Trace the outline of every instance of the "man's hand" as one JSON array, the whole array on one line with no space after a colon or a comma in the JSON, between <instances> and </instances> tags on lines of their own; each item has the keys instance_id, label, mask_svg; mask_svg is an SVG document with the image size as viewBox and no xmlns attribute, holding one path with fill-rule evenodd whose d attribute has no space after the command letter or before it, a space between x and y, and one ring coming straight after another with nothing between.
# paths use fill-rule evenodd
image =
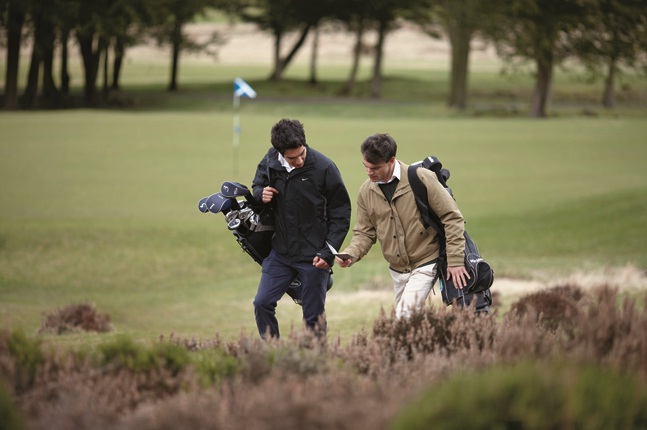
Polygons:
<instances>
[{"instance_id":1,"label":"man's hand","mask_svg":"<svg viewBox=\"0 0 647 430\"><path fill-rule=\"evenodd\" d=\"M341 268L345 268L350 267L353 263L353 258L343 259L339 257L335 257L335 260L337 263Z\"/></svg>"},{"instance_id":2,"label":"man's hand","mask_svg":"<svg viewBox=\"0 0 647 430\"><path fill-rule=\"evenodd\" d=\"M313 260L313 264L316 268L321 269L328 269L329 267L328 263L323 259L318 256L315 256Z\"/></svg>"},{"instance_id":3,"label":"man's hand","mask_svg":"<svg viewBox=\"0 0 647 430\"><path fill-rule=\"evenodd\" d=\"M462 289L467 285L467 279L470 279L469 273L467 271L464 266L452 266L447 268L447 280L453 280L454 284L457 288Z\"/></svg>"},{"instance_id":4,"label":"man's hand","mask_svg":"<svg viewBox=\"0 0 647 430\"><path fill-rule=\"evenodd\" d=\"M278 190L272 187L266 186L263 190L262 195L262 199L263 203L268 203L272 200L274 195L278 194Z\"/></svg>"}]
</instances>

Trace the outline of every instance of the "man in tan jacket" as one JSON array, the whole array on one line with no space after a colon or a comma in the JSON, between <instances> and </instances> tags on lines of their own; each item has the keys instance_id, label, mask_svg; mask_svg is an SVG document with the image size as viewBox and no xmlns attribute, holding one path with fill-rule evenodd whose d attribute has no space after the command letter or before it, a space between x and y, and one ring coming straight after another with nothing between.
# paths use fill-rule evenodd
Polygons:
<instances>
[{"instance_id":1,"label":"man in tan jacket","mask_svg":"<svg viewBox=\"0 0 647 430\"><path fill-rule=\"evenodd\" d=\"M396 159L397 145L394 139L387 134L375 134L367 138L360 147L368 179L360 188L357 200L358 212L351 242L340 254L348 254L350 258L335 257L339 267L348 267L365 257L374 243L379 239L385 260L389 263L389 269L394 285L397 318L406 317L414 310L422 309L438 273L436 261L439 256L439 245L437 235L433 228L425 228L406 174L408 166ZM435 214L439 217L445 228L447 260L448 264L447 275L459 289L465 286L469 276L464 264L464 219L455 202L438 181L434 173L426 169L417 169L417 173L427 190L429 203Z\"/></svg>"}]
</instances>

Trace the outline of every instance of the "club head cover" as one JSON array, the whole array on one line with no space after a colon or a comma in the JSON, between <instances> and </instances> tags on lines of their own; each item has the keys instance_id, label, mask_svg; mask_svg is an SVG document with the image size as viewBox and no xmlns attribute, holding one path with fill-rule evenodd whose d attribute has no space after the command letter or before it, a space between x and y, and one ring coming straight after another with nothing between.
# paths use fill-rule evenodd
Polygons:
<instances>
[{"instance_id":1,"label":"club head cover","mask_svg":"<svg viewBox=\"0 0 647 430\"><path fill-rule=\"evenodd\" d=\"M423 167L430 170L435 172L439 172L442 168L442 163L434 156L429 156L424 159L422 163L422 167Z\"/></svg>"},{"instance_id":2,"label":"club head cover","mask_svg":"<svg viewBox=\"0 0 647 430\"><path fill-rule=\"evenodd\" d=\"M198 208L200 212L205 213L209 212L209 210L207 206L207 199L209 198L208 196L201 199L198 204Z\"/></svg>"},{"instance_id":3,"label":"club head cover","mask_svg":"<svg viewBox=\"0 0 647 430\"><path fill-rule=\"evenodd\" d=\"M231 210L232 204L232 199L227 198L222 195L222 193L215 193L208 197L206 201L206 205L209 212L216 213L221 212L225 214Z\"/></svg>"},{"instance_id":4,"label":"club head cover","mask_svg":"<svg viewBox=\"0 0 647 430\"><path fill-rule=\"evenodd\" d=\"M230 198L245 197L250 195L250 191L248 187L236 182L226 181L221 184L221 192L225 197Z\"/></svg>"},{"instance_id":5,"label":"club head cover","mask_svg":"<svg viewBox=\"0 0 647 430\"><path fill-rule=\"evenodd\" d=\"M440 172L446 183L449 180L450 176L450 171L444 168L440 170Z\"/></svg>"}]
</instances>

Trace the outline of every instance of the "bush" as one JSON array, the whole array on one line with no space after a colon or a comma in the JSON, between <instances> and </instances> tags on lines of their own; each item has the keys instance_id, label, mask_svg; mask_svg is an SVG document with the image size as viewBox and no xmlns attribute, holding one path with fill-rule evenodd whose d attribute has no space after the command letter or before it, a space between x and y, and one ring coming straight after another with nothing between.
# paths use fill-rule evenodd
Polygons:
<instances>
[{"instance_id":1,"label":"bush","mask_svg":"<svg viewBox=\"0 0 647 430\"><path fill-rule=\"evenodd\" d=\"M432 306L413 313L408 317L397 319L392 313L391 318L387 318L384 312L374 321L373 330L373 337L376 343L380 345L383 355L390 358L391 364L401 358L412 359L415 354L428 354L441 351L451 353L464 349L471 349L480 350L490 347L493 341L495 322L493 315L475 313L473 308L437 308Z\"/></svg>"},{"instance_id":2,"label":"bush","mask_svg":"<svg viewBox=\"0 0 647 430\"><path fill-rule=\"evenodd\" d=\"M647 385L633 376L595 366L557 363L524 362L508 367L497 367L478 373L457 374L438 386L430 388L418 399L395 418L392 428L396 430L409 430L435 428L450 429L481 429L504 428L541 429L627 429L647 427Z\"/></svg>"},{"instance_id":3,"label":"bush","mask_svg":"<svg viewBox=\"0 0 647 430\"><path fill-rule=\"evenodd\" d=\"M524 296L512 305L510 310L509 315L519 318L527 315L531 315L546 329L553 331L560 327L566 330L572 329L574 323L579 313L578 303L582 297L582 293L580 289L576 287L564 286L559 286L529 294Z\"/></svg>"},{"instance_id":4,"label":"bush","mask_svg":"<svg viewBox=\"0 0 647 430\"><path fill-rule=\"evenodd\" d=\"M56 311L43 317L39 331L40 334L48 333L59 334L72 333L82 331L108 332L113 330L109 314L99 314L96 309L95 305L86 303L72 304Z\"/></svg>"}]
</instances>

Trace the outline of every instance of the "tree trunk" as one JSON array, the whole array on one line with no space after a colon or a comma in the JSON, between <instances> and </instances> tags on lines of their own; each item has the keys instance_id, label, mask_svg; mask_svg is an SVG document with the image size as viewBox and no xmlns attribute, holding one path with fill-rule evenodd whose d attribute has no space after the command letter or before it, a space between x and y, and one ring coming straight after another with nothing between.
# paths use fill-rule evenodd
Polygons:
<instances>
[{"instance_id":1,"label":"tree trunk","mask_svg":"<svg viewBox=\"0 0 647 430\"><path fill-rule=\"evenodd\" d=\"M58 91L54 79L54 45L55 35L54 28L48 24L43 38L40 44L42 48L43 58L42 56L43 66L42 93L43 100L50 105L56 105L58 97Z\"/></svg>"},{"instance_id":2,"label":"tree trunk","mask_svg":"<svg viewBox=\"0 0 647 430\"><path fill-rule=\"evenodd\" d=\"M615 79L617 72L617 59L614 57L610 59L608 67L608 72L606 77L602 102L603 107L608 108L613 108L615 105Z\"/></svg>"},{"instance_id":3,"label":"tree trunk","mask_svg":"<svg viewBox=\"0 0 647 430\"><path fill-rule=\"evenodd\" d=\"M530 116L534 118L541 118L546 117L546 109L550 95L552 81L553 61L552 54L536 59L537 67L537 72L535 89L533 95L531 105Z\"/></svg>"},{"instance_id":4,"label":"tree trunk","mask_svg":"<svg viewBox=\"0 0 647 430\"><path fill-rule=\"evenodd\" d=\"M182 24L176 15L172 35L172 54L171 77L169 86L167 91L177 91L178 87L178 81L179 59L181 49L182 41Z\"/></svg>"},{"instance_id":5,"label":"tree trunk","mask_svg":"<svg viewBox=\"0 0 647 430\"><path fill-rule=\"evenodd\" d=\"M119 90L120 86L119 84L121 68L123 60L125 53L125 49L123 41L118 38L115 43L115 47L114 50L115 56L113 64L113 71L111 89L114 90Z\"/></svg>"},{"instance_id":6,"label":"tree trunk","mask_svg":"<svg viewBox=\"0 0 647 430\"><path fill-rule=\"evenodd\" d=\"M373 75L371 83L370 94L372 98L381 98L382 71L383 53L384 44L388 26L386 22L381 22L379 26L377 43L375 49L375 57L373 71Z\"/></svg>"},{"instance_id":7,"label":"tree trunk","mask_svg":"<svg viewBox=\"0 0 647 430\"><path fill-rule=\"evenodd\" d=\"M84 103L89 106L96 104L98 95L96 84L100 62L100 56L107 41L99 33L95 25L90 24L86 24L80 27L78 25L75 32L83 64L84 72ZM78 22L83 23L94 23L92 2L81 2L78 14Z\"/></svg>"},{"instance_id":8,"label":"tree trunk","mask_svg":"<svg viewBox=\"0 0 647 430\"><path fill-rule=\"evenodd\" d=\"M275 32L274 45L274 70L270 76L270 80L274 80L274 81L278 80L277 77L282 75L282 63L280 55L283 34L282 31Z\"/></svg>"},{"instance_id":9,"label":"tree trunk","mask_svg":"<svg viewBox=\"0 0 647 430\"><path fill-rule=\"evenodd\" d=\"M319 27L315 26L314 30L312 47L310 67L310 85L317 85L317 59L319 39Z\"/></svg>"},{"instance_id":10,"label":"tree trunk","mask_svg":"<svg viewBox=\"0 0 647 430\"><path fill-rule=\"evenodd\" d=\"M102 42L97 44L101 46L95 49L94 45L95 35L90 31L82 33L77 33L77 37L83 62L84 70L84 101L86 105L92 105L96 103L97 99L96 78L97 80L100 55L103 46ZM98 41L102 41L100 37Z\"/></svg>"},{"instance_id":11,"label":"tree trunk","mask_svg":"<svg viewBox=\"0 0 647 430\"><path fill-rule=\"evenodd\" d=\"M451 47L450 92L448 102L448 107L463 110L467 107L468 70L469 66L470 44L473 33L471 29L465 26L455 28L447 28Z\"/></svg>"},{"instance_id":12,"label":"tree trunk","mask_svg":"<svg viewBox=\"0 0 647 430\"><path fill-rule=\"evenodd\" d=\"M16 109L18 106L18 80L19 68L20 50L22 30L25 18L25 13L20 7L16 6L18 2L10 2L7 20L7 46L4 108L7 109Z\"/></svg>"},{"instance_id":13,"label":"tree trunk","mask_svg":"<svg viewBox=\"0 0 647 430\"><path fill-rule=\"evenodd\" d=\"M353 52L353 57L351 69L348 79L345 85L342 90L342 95L348 95L352 93L355 87L361 57L363 42L364 22L360 21L356 30L356 40Z\"/></svg>"},{"instance_id":14,"label":"tree trunk","mask_svg":"<svg viewBox=\"0 0 647 430\"><path fill-rule=\"evenodd\" d=\"M281 59L280 56L280 40L278 35L275 39L275 68L274 72L270 75L270 80L275 81L280 81L282 77L285 70L296 54L302 46L306 39L310 29L312 25L308 24L302 31L301 35L289 53L285 58Z\"/></svg>"},{"instance_id":15,"label":"tree trunk","mask_svg":"<svg viewBox=\"0 0 647 430\"><path fill-rule=\"evenodd\" d=\"M105 104L108 100L109 90L109 78L108 74L109 66L108 68L109 62L109 50L110 46L108 43L103 50L103 69L102 74L103 72L102 96L102 100Z\"/></svg>"},{"instance_id":16,"label":"tree trunk","mask_svg":"<svg viewBox=\"0 0 647 430\"><path fill-rule=\"evenodd\" d=\"M26 86L22 99L22 106L27 109L34 109L37 105L40 68L42 62L42 58L38 44L38 36L35 36L33 42L32 51ZM37 29L35 33L39 33Z\"/></svg>"},{"instance_id":17,"label":"tree trunk","mask_svg":"<svg viewBox=\"0 0 647 430\"><path fill-rule=\"evenodd\" d=\"M61 82L61 89L60 87L61 94L65 95L69 95L69 88L70 78L68 66L68 43L69 39L70 29L67 28L62 31L61 38L61 62L60 66Z\"/></svg>"}]
</instances>

